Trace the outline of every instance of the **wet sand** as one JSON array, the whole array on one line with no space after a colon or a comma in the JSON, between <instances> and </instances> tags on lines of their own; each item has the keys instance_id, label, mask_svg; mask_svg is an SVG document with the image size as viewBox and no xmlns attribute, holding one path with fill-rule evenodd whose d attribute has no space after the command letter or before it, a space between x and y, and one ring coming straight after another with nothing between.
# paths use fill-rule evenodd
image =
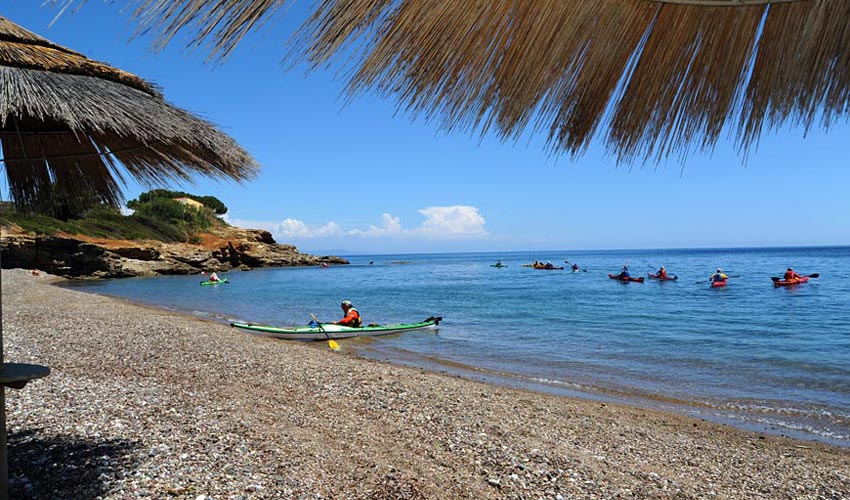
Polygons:
<instances>
[{"instance_id":1,"label":"wet sand","mask_svg":"<svg viewBox=\"0 0 850 500\"><path fill-rule=\"evenodd\" d=\"M473 498L677 498L850 499L850 452L844 448L760 434L664 412L525 391L361 358L349 352L330 352L324 342L301 344L253 336L201 319L49 285L52 278L19 270L2 271L2 299L6 361L48 364L53 373L21 390L7 390L11 498L29 499L68 498L178 498L197 499L358 498L452 499Z\"/></svg>"}]
</instances>

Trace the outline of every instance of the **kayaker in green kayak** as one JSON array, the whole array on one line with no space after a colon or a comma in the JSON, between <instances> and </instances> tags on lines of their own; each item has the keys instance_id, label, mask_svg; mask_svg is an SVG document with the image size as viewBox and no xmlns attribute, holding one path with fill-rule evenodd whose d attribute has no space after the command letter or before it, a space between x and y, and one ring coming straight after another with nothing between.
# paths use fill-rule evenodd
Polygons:
<instances>
[{"instance_id":1,"label":"kayaker in green kayak","mask_svg":"<svg viewBox=\"0 0 850 500\"><path fill-rule=\"evenodd\" d=\"M215 272L212 272L209 276L208 281L212 282L216 282L220 281L220 279Z\"/></svg>"},{"instance_id":2,"label":"kayaker in green kayak","mask_svg":"<svg viewBox=\"0 0 850 500\"><path fill-rule=\"evenodd\" d=\"M362 326L362 318L357 310L349 300L342 300L341 307L345 315L343 319L335 322L333 324L358 328Z\"/></svg>"}]
</instances>

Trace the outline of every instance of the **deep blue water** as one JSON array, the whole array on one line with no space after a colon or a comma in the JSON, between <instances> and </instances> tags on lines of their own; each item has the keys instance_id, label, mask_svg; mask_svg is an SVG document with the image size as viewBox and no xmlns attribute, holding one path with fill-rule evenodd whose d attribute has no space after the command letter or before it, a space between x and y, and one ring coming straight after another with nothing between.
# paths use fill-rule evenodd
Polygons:
<instances>
[{"instance_id":1,"label":"deep blue water","mask_svg":"<svg viewBox=\"0 0 850 500\"><path fill-rule=\"evenodd\" d=\"M227 273L230 284L200 288L198 276L122 279L86 283L83 289L217 318L280 325L307 324L312 313L327 321L341 317L340 300L352 299L367 323L412 322L434 315L445 317L438 334L418 333L349 342L367 356L462 372L486 379L551 391L651 404L759 430L850 445L850 247L820 248L596 251L352 256L350 267L269 269ZM634 277L661 265L680 277L677 282L620 283L606 277L627 262ZM792 288L773 288L770 276L780 276L789 265L802 274L820 273L820 278ZM579 263L588 272L546 271L520 267L536 259L566 266L564 259ZM733 277L725 289L710 289L705 280L717 266ZM498 258L510 267L499 269L490 267Z\"/></svg>"}]
</instances>

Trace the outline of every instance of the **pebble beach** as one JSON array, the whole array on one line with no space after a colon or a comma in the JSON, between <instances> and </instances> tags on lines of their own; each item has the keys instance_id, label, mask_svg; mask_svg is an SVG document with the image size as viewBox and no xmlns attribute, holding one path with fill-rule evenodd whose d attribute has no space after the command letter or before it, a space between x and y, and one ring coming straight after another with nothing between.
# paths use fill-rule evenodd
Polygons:
<instances>
[{"instance_id":1,"label":"pebble beach","mask_svg":"<svg viewBox=\"0 0 850 500\"><path fill-rule=\"evenodd\" d=\"M329 350L326 343L294 343L248 335L221 324L116 299L52 286L59 278L18 269L2 271L3 335L6 361L49 365L52 374L19 390L6 390L10 496L17 499L135 499L139 498L216 499L497 499L850 499L850 449L756 433L658 411L535 393L357 357L351 352Z\"/></svg>"}]
</instances>

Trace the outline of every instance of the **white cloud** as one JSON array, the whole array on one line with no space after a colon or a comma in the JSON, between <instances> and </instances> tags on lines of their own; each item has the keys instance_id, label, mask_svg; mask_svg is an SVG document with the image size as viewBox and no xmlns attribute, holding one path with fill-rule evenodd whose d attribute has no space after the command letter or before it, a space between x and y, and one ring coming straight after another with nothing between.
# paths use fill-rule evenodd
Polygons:
<instances>
[{"instance_id":1,"label":"white cloud","mask_svg":"<svg viewBox=\"0 0 850 500\"><path fill-rule=\"evenodd\" d=\"M264 229L270 231L278 242L324 238L379 238L445 240L469 238L483 238L489 236L484 227L485 220L476 207L458 205L454 206L428 207L417 211L426 218L418 228L406 229L402 226L400 218L387 213L382 214L382 221L380 225L370 225L365 229L358 228L343 230L340 225L332 221L319 226L311 226L298 219L288 218L278 222L240 220L225 218L228 223L245 228Z\"/></svg>"},{"instance_id":2,"label":"white cloud","mask_svg":"<svg viewBox=\"0 0 850 500\"><path fill-rule=\"evenodd\" d=\"M431 238L439 239L444 238L473 237L482 237L488 235L484 228L485 220L476 207L457 205L442 207L431 207L418 210L426 219L421 226L413 232Z\"/></svg>"},{"instance_id":3,"label":"white cloud","mask_svg":"<svg viewBox=\"0 0 850 500\"><path fill-rule=\"evenodd\" d=\"M403 234L406 232L401 226L399 217L392 217L391 214L386 213L382 214L383 224L379 227L371 224L368 229L364 230L357 229L349 230L346 234L353 236L380 237L383 236L398 236Z\"/></svg>"},{"instance_id":4,"label":"white cloud","mask_svg":"<svg viewBox=\"0 0 850 500\"><path fill-rule=\"evenodd\" d=\"M248 229L264 229L272 233L276 240L281 241L288 239L306 239L338 236L344 234L339 225L332 221L320 226L309 226L302 221L295 219L287 218L279 222L242 220L225 217L225 219L229 224Z\"/></svg>"},{"instance_id":5,"label":"white cloud","mask_svg":"<svg viewBox=\"0 0 850 500\"><path fill-rule=\"evenodd\" d=\"M290 218L287 218L278 224L276 230L271 231L275 234L278 234L284 237L293 238L316 238L334 236L342 233L340 226L332 221L317 227L309 227L302 221Z\"/></svg>"}]
</instances>

